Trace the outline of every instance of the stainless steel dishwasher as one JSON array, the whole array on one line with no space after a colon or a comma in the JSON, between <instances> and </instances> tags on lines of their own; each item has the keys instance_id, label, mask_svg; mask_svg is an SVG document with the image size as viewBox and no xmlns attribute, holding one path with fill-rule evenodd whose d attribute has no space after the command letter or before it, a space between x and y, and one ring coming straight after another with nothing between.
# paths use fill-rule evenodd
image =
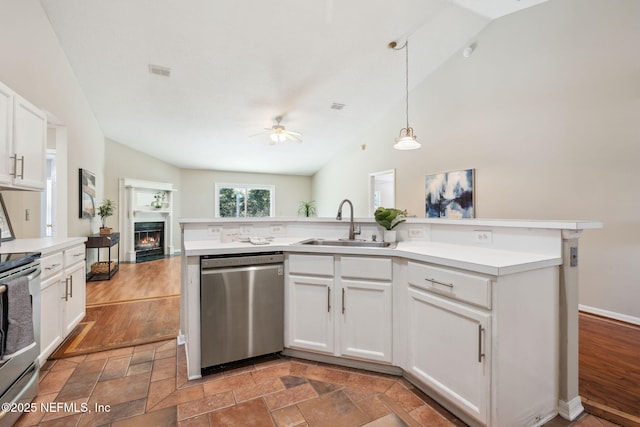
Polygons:
<instances>
[{"instance_id":1,"label":"stainless steel dishwasher","mask_svg":"<svg viewBox=\"0 0 640 427\"><path fill-rule=\"evenodd\" d=\"M242 254L201 257L201 316L201 368L204 374L206 368L217 367L231 362L282 351L284 343L284 256L281 252Z\"/></svg>"}]
</instances>

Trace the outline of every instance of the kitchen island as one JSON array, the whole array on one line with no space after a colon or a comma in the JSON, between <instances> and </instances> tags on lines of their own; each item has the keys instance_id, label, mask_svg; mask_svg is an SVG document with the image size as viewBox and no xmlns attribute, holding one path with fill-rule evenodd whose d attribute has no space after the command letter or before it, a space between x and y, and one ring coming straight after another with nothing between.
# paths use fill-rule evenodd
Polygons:
<instances>
[{"instance_id":1,"label":"kitchen island","mask_svg":"<svg viewBox=\"0 0 640 427\"><path fill-rule=\"evenodd\" d=\"M223 219L182 219L182 265L181 339L186 345L189 378L200 377L200 256L276 251L285 253L285 354L293 356L402 375L471 425L540 425L559 414L572 420L583 411L577 391L577 267L577 245L581 230L601 227L601 223L574 221L456 220L410 219L400 227L400 240L395 248L307 245L299 243L308 238L346 239L348 226L333 219L266 218L241 220ZM363 240L382 234L373 219L357 219ZM244 240L248 237L270 237L269 245L254 245Z\"/></svg>"}]
</instances>

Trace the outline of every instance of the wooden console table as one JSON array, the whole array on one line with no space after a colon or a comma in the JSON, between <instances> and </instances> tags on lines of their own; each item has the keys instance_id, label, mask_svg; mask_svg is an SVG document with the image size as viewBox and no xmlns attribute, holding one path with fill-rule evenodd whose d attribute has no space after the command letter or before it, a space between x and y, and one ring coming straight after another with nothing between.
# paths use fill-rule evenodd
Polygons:
<instances>
[{"instance_id":1,"label":"wooden console table","mask_svg":"<svg viewBox=\"0 0 640 427\"><path fill-rule=\"evenodd\" d=\"M109 280L116 274L119 269L120 255L120 247L119 249L120 236L120 232L113 232L111 235L105 235L95 234L88 236L86 244L86 250L93 249L97 249L97 262L101 264L100 257L100 249L104 248L108 249L108 256L107 260L101 263L109 263L105 267L105 271L96 273L90 270L87 274L87 281L92 281ZM117 256L113 266L111 266L111 254L112 248L117 244ZM87 260L89 258L87 253Z\"/></svg>"}]
</instances>

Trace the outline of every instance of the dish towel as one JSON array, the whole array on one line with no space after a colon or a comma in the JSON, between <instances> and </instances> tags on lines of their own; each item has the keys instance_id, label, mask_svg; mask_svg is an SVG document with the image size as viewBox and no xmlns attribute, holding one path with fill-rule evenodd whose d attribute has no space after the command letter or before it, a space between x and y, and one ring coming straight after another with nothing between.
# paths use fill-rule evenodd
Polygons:
<instances>
[{"instance_id":1,"label":"dish towel","mask_svg":"<svg viewBox=\"0 0 640 427\"><path fill-rule=\"evenodd\" d=\"M4 283L7 288L7 305L6 309L8 322L6 334L6 342L5 349L2 359L5 360L16 356L28 350L36 345L34 334L32 306L29 291L29 282L27 277L23 276Z\"/></svg>"}]
</instances>

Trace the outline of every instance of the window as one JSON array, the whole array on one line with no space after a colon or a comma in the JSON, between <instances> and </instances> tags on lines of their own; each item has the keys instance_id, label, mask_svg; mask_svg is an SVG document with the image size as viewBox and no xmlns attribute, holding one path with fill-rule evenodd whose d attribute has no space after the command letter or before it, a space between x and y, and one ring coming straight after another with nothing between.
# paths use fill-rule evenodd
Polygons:
<instances>
[{"instance_id":1,"label":"window","mask_svg":"<svg viewBox=\"0 0 640 427\"><path fill-rule=\"evenodd\" d=\"M220 217L266 217L273 216L274 208L274 197L275 187L267 185L227 184L222 184L216 183L215 188L215 216Z\"/></svg>"}]
</instances>

